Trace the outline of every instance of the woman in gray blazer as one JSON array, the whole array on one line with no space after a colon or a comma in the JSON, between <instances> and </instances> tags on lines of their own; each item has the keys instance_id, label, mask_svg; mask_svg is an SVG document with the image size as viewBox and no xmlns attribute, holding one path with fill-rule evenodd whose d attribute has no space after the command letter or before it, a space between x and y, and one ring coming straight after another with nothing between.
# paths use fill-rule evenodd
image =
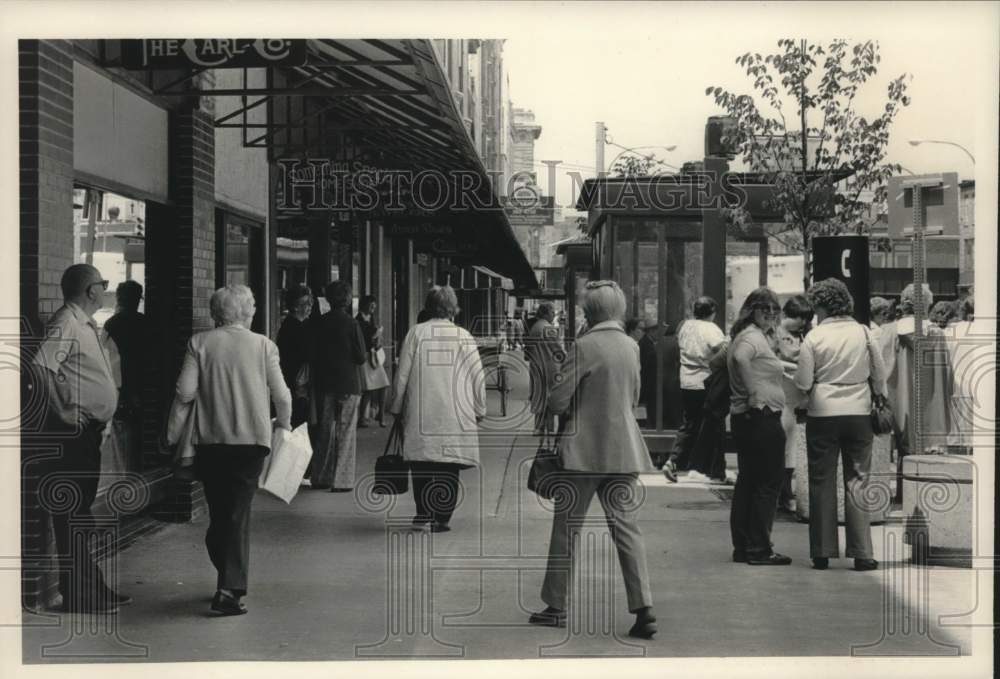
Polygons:
<instances>
[{"instance_id":1,"label":"woman in gray blazer","mask_svg":"<svg viewBox=\"0 0 1000 679\"><path fill-rule=\"evenodd\" d=\"M642 492L637 486L639 472L655 472L633 412L640 395L639 346L624 333L623 325L626 308L625 296L614 281L594 281L586 285L581 302L587 322L587 331L577 339L561 367L557 369L548 398L548 407L553 414L566 414L566 423L558 445L564 471L556 486L562 488L556 494L547 570L541 595L548 608L531 616L530 623L561 627L565 625L570 570L573 566L573 545L594 494L599 498L621 563L630 611L637 616L629 636L650 639L656 632L644 545L637 521Z\"/></svg>"},{"instance_id":2,"label":"woman in gray blazer","mask_svg":"<svg viewBox=\"0 0 1000 679\"><path fill-rule=\"evenodd\" d=\"M217 327L213 330L196 334L190 339L176 389L176 398L181 404L194 402L192 442L196 450L195 469L204 486L210 520L205 542L209 556L218 573L217 590L210 608L224 615L240 615L248 611L239 599L246 594L248 575L250 510L264 458L270 451L272 432L270 405L275 405L277 427L290 429L291 397L281 372L278 348L269 338L249 330L256 309L252 291L245 285L230 285L216 291L210 299L210 310Z\"/></svg>"}]
</instances>

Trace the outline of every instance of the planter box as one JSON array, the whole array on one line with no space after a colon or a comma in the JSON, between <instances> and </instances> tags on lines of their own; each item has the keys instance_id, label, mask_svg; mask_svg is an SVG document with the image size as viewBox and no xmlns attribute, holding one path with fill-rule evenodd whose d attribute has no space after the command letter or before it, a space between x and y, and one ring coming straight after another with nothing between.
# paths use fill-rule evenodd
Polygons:
<instances>
[{"instance_id":1,"label":"planter box","mask_svg":"<svg viewBox=\"0 0 1000 679\"><path fill-rule=\"evenodd\" d=\"M955 455L909 455L902 460L903 493L903 511L907 518L907 537L911 546L918 539L926 539L925 550L914 550L914 553L926 554L926 563L968 567L971 563L973 540L973 514L975 466L971 457Z\"/></svg>"}]
</instances>

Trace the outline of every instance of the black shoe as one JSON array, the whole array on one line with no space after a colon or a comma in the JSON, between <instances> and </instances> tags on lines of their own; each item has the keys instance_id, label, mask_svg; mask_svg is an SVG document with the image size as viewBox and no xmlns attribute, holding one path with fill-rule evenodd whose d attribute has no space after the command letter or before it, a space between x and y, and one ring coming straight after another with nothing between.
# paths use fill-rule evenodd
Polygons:
<instances>
[{"instance_id":1,"label":"black shoe","mask_svg":"<svg viewBox=\"0 0 1000 679\"><path fill-rule=\"evenodd\" d=\"M817 557L812 559L813 564L812 568L816 570L826 570L829 565L829 559L826 557Z\"/></svg>"},{"instance_id":2,"label":"black shoe","mask_svg":"<svg viewBox=\"0 0 1000 679\"><path fill-rule=\"evenodd\" d=\"M873 559L854 559L854 571L867 571L876 570L878 567L878 562Z\"/></svg>"},{"instance_id":3,"label":"black shoe","mask_svg":"<svg viewBox=\"0 0 1000 679\"><path fill-rule=\"evenodd\" d=\"M770 566L777 566L788 565L792 562L791 558L777 553L771 553L771 554L764 556L757 555L753 556L748 555L747 564L751 565Z\"/></svg>"},{"instance_id":4,"label":"black shoe","mask_svg":"<svg viewBox=\"0 0 1000 679\"><path fill-rule=\"evenodd\" d=\"M446 523L439 522L435 521L431 525L430 529L432 533L438 533L447 532L451 530L450 526Z\"/></svg>"},{"instance_id":5,"label":"black shoe","mask_svg":"<svg viewBox=\"0 0 1000 679\"><path fill-rule=\"evenodd\" d=\"M629 631L628 636L635 638L650 639L656 634L658 630L655 616L651 613L638 613L636 617L636 621Z\"/></svg>"},{"instance_id":6,"label":"black shoe","mask_svg":"<svg viewBox=\"0 0 1000 679\"><path fill-rule=\"evenodd\" d=\"M321 484L311 483L310 489L315 490L328 490L332 487L327 484Z\"/></svg>"},{"instance_id":7,"label":"black shoe","mask_svg":"<svg viewBox=\"0 0 1000 679\"><path fill-rule=\"evenodd\" d=\"M248 612L246 607L235 597L223 594L222 592L217 592L211 604L211 609L225 616L233 616L246 614Z\"/></svg>"},{"instance_id":8,"label":"black shoe","mask_svg":"<svg viewBox=\"0 0 1000 679\"><path fill-rule=\"evenodd\" d=\"M133 601L132 597L128 595L113 593L112 596L112 600L119 606L130 605Z\"/></svg>"},{"instance_id":9,"label":"black shoe","mask_svg":"<svg viewBox=\"0 0 1000 679\"><path fill-rule=\"evenodd\" d=\"M739 550L734 550L732 554L732 561L735 563L747 563L747 555L745 551Z\"/></svg>"},{"instance_id":10,"label":"black shoe","mask_svg":"<svg viewBox=\"0 0 1000 679\"><path fill-rule=\"evenodd\" d=\"M90 615L114 615L118 613L118 607L117 603L111 602L99 603L83 604L76 606L67 606L65 603L54 609L58 612L71 614Z\"/></svg>"},{"instance_id":11,"label":"black shoe","mask_svg":"<svg viewBox=\"0 0 1000 679\"><path fill-rule=\"evenodd\" d=\"M351 492L355 489L352 488L330 488L330 492L336 493L340 493Z\"/></svg>"},{"instance_id":12,"label":"black shoe","mask_svg":"<svg viewBox=\"0 0 1000 679\"><path fill-rule=\"evenodd\" d=\"M532 613L529 619L529 624L562 628L566 626L566 612L549 606L544 611Z\"/></svg>"}]
</instances>

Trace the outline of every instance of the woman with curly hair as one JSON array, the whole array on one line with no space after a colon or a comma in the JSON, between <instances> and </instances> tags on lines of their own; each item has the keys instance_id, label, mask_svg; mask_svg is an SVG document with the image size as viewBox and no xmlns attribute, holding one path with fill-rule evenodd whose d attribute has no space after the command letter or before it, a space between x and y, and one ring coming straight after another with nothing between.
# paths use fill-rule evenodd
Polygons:
<instances>
[{"instance_id":1,"label":"woman with curly hair","mask_svg":"<svg viewBox=\"0 0 1000 679\"><path fill-rule=\"evenodd\" d=\"M791 559L772 550L770 538L784 472L785 436L780 417L785 405L785 395L782 383L784 370L782 362L775 353L768 335L773 332L781 311L778 298L770 288L762 287L750 293L744 302L731 332L732 340L727 356L731 395L731 426L737 449L738 473L732 501L730 520L734 550L733 561L756 565L788 565Z\"/></svg>"},{"instance_id":2,"label":"woman with curly hair","mask_svg":"<svg viewBox=\"0 0 1000 679\"><path fill-rule=\"evenodd\" d=\"M815 570L827 569L830 558L839 558L837 493L836 486L838 457L842 459L845 490L846 558L854 558L855 571L876 570L870 531L870 517L860 499L871 468L873 436L871 420L872 390L884 395L885 370L881 355L872 338L870 329L853 319L853 300L844 282L831 278L813 284L807 293L819 323L802 341L795 381L796 386L809 395L806 430L809 481L810 553Z\"/></svg>"}]
</instances>

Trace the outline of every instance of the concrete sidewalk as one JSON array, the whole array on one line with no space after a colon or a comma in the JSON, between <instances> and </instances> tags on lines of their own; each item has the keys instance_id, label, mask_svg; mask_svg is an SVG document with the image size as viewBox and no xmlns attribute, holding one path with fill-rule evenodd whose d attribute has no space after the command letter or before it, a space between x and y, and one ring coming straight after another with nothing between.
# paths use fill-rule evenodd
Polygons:
<instances>
[{"instance_id":1,"label":"concrete sidewalk","mask_svg":"<svg viewBox=\"0 0 1000 679\"><path fill-rule=\"evenodd\" d=\"M654 640L640 643L624 636L631 622L614 553L606 549L599 505L594 502L593 572L614 569L610 577L585 580L581 595L589 600L580 629L549 629L527 625L527 613L542 607L539 596L551 523L549 509L523 486L536 442L530 437L501 437L484 441L481 469L462 472L464 495L449 533L431 535L386 527L394 521L408 522L413 514L412 497L402 495L391 509L348 494L303 490L289 506L261 492L254 504L251 573L246 617L214 618L208 610L216 579L202 543L207 520L167 527L119 554L106 572L117 570L118 587L136 600L92 631L81 617L25 615L23 662L254 660L342 660L395 657L536 658L542 656L685 656L850 655L856 645L873 644L875 653L969 654L969 630L939 627L936 614L961 614L974 608L972 575L967 571L936 569L930 596L932 639L912 633L884 638L885 611L915 616L913 605L887 581L904 571L851 572L849 560L834 561L826 573L809 569L807 526L789 521L775 524L775 548L795 559L790 567L754 567L731 563L727 503L718 489L667 483L656 474L645 477L642 522L660 631ZM388 429L359 429L359 477L371 471ZM875 528L874 539L879 551L885 529Z\"/></svg>"}]
</instances>

